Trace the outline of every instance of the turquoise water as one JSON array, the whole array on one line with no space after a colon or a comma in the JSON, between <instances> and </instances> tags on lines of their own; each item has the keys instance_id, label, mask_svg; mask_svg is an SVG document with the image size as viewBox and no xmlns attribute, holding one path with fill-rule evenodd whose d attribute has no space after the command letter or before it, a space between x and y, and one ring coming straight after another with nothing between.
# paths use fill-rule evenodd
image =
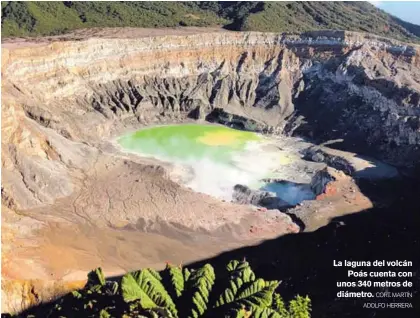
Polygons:
<instances>
[{"instance_id":1,"label":"turquoise water","mask_svg":"<svg viewBox=\"0 0 420 318\"><path fill-rule=\"evenodd\" d=\"M292 205L295 205L305 200L311 200L315 199L315 195L307 185L299 185L294 183L288 182L278 182L274 183L268 183L261 187L261 190L272 192L276 193L276 196L287 202Z\"/></svg>"}]
</instances>

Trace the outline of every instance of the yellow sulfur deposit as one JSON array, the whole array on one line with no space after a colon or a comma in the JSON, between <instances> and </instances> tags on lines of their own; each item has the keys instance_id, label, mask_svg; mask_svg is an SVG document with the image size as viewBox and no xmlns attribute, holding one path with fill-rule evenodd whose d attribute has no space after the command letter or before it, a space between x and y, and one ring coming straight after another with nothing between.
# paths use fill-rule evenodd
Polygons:
<instances>
[{"instance_id":1,"label":"yellow sulfur deposit","mask_svg":"<svg viewBox=\"0 0 420 318\"><path fill-rule=\"evenodd\" d=\"M243 140L243 132L239 131L233 131L221 130L219 131L213 131L207 132L202 136L198 138L197 137L197 141L210 146L232 145L238 142L239 141Z\"/></svg>"}]
</instances>

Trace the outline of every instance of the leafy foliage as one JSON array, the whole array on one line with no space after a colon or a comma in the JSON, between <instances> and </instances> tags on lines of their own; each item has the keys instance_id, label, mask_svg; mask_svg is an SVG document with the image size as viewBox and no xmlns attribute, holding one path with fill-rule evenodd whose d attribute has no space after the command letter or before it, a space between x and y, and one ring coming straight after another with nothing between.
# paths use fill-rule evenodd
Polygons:
<instances>
[{"instance_id":1,"label":"leafy foliage","mask_svg":"<svg viewBox=\"0 0 420 318\"><path fill-rule=\"evenodd\" d=\"M88 281L85 288L68 294L50 305L29 310L23 317L98 317L102 318L119 317L155 317L178 318L219 317L266 318L309 318L311 310L310 298L297 296L286 305L281 297L275 291L279 285L279 281L266 281L261 278L257 278L247 262L232 261L226 266L227 274L217 281L213 266L207 264L200 268L189 270L185 268L169 265L160 273L150 269L145 269L129 273L123 276L119 282L105 279L101 269L96 269L88 274Z\"/></svg>"},{"instance_id":2,"label":"leafy foliage","mask_svg":"<svg viewBox=\"0 0 420 318\"><path fill-rule=\"evenodd\" d=\"M89 273L88 276L88 285L91 286L99 285L101 286L105 285L105 277L103 273L101 268L97 268Z\"/></svg>"},{"instance_id":3,"label":"leafy foliage","mask_svg":"<svg viewBox=\"0 0 420 318\"><path fill-rule=\"evenodd\" d=\"M183 308L185 313L185 317L190 317L195 318L200 317L206 312L209 303L210 293L214 284L215 280L215 275L213 267L208 263L201 268L191 273L186 283L187 287L186 293L184 294L183 301L184 305L180 308Z\"/></svg>"},{"instance_id":4,"label":"leafy foliage","mask_svg":"<svg viewBox=\"0 0 420 318\"><path fill-rule=\"evenodd\" d=\"M149 27L153 28L160 27L193 26L208 26L225 24L226 20L217 16L214 12L203 10L198 7L176 2L116 2L106 1L102 2L84 1L43 2L39 1L22 2L16 1L4 1L2 5L2 36L23 36L54 35L81 28L102 27Z\"/></svg>"},{"instance_id":5,"label":"leafy foliage","mask_svg":"<svg viewBox=\"0 0 420 318\"><path fill-rule=\"evenodd\" d=\"M161 282L162 278L157 272L151 269L145 269L136 272L127 274L123 277L121 286L123 298L127 302L138 300L141 307L145 309L152 309L159 307L167 308L172 315L176 317L177 315L177 311L172 299Z\"/></svg>"},{"instance_id":6,"label":"leafy foliage","mask_svg":"<svg viewBox=\"0 0 420 318\"><path fill-rule=\"evenodd\" d=\"M289 307L290 313L292 317L306 318L310 317L309 313L310 307L310 300L307 296L305 297L297 296L296 299L292 300Z\"/></svg>"},{"instance_id":7,"label":"leafy foliage","mask_svg":"<svg viewBox=\"0 0 420 318\"><path fill-rule=\"evenodd\" d=\"M242 21L241 29L246 30L275 31L280 29L286 32L301 32L311 30L315 30L330 29L367 32L407 41L412 41L419 42L420 33L414 34L414 27L409 32L407 28L410 24L403 25L400 20L390 15L366 2L278 2L276 3L266 3L263 10L254 14L250 15Z\"/></svg>"},{"instance_id":8,"label":"leafy foliage","mask_svg":"<svg viewBox=\"0 0 420 318\"><path fill-rule=\"evenodd\" d=\"M183 270L181 266L172 266L168 264L167 263L166 269L163 273L166 284L164 285L168 286L168 292L170 293L171 297L176 299L177 298L181 297L184 290L186 281L188 281L189 275L187 276L185 275L186 269Z\"/></svg>"},{"instance_id":9,"label":"leafy foliage","mask_svg":"<svg viewBox=\"0 0 420 318\"><path fill-rule=\"evenodd\" d=\"M379 9L367 2L270 2L226 1L152 2L100 2L77 1L49 2L31 1L27 2L11 1L3 1L2 6L2 36L21 36L54 35L81 28L100 27L153 27L200 26L222 26L229 29L247 31L286 32L299 32L324 29L342 30L367 32L411 42L420 42L420 26L403 21Z\"/></svg>"}]
</instances>

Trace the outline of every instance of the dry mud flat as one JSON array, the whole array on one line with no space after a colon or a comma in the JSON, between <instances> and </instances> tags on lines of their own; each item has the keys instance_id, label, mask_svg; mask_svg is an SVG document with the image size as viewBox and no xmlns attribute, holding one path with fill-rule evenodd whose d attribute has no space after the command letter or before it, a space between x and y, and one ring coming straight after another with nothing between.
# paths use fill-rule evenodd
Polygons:
<instances>
[{"instance_id":1,"label":"dry mud flat","mask_svg":"<svg viewBox=\"0 0 420 318\"><path fill-rule=\"evenodd\" d=\"M169 179L164 165L114 151L107 141L126 132L148 125L184 122L192 117L201 121L218 107L227 111L227 123L253 127L262 131L290 133L301 126L301 134L308 129L320 130L316 116L325 117L325 113L304 112L310 125L300 124L299 105L307 100L330 99L330 91L341 97L349 94L366 108L359 109L337 100L336 127L328 127L334 123L321 123L326 131L344 135L357 131L364 138L354 139L355 144L369 142L380 157L395 163L416 162L420 137L414 121L419 85L419 49L393 41L344 32L293 36L253 33L181 31L186 32L144 37L144 31L114 31L81 31L76 35L48 39L8 41L2 44L2 272L3 311L16 311L45 300L75 286L92 267L102 266L109 276L145 266L162 267L166 261L186 263L213 256L224 251L288 233L297 233L298 227L288 215L274 211L260 211L253 207L224 202L180 186ZM363 195L352 178L337 170L328 169L335 180L327 184L321 181L321 192L316 200L306 202L290 211L301 219L307 232L323 226L334 216L361 211L371 206L370 200ZM393 142L403 150L399 156L390 150ZM382 80L398 83L382 90ZM357 76L360 87L352 83ZM391 72L389 64L399 72ZM375 130L370 135L364 129ZM373 113L368 119L366 111Z\"/></svg>"}]
</instances>

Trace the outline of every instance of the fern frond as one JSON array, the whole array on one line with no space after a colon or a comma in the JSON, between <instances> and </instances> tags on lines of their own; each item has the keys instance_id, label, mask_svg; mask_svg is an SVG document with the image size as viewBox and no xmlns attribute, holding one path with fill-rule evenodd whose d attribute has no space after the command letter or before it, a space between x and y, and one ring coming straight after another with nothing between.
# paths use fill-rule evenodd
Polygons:
<instances>
[{"instance_id":1,"label":"fern frond","mask_svg":"<svg viewBox=\"0 0 420 318\"><path fill-rule=\"evenodd\" d=\"M104 309L102 309L99 314L99 317L102 318L109 318L112 316Z\"/></svg>"},{"instance_id":2,"label":"fern frond","mask_svg":"<svg viewBox=\"0 0 420 318\"><path fill-rule=\"evenodd\" d=\"M249 282L253 281L257 278L256 277L250 266L248 262L244 261L240 262L236 260L235 260L228 263L227 268L228 272L230 272L230 276L231 278L240 277L242 278L244 282Z\"/></svg>"},{"instance_id":3,"label":"fern frond","mask_svg":"<svg viewBox=\"0 0 420 318\"><path fill-rule=\"evenodd\" d=\"M274 292L280 284L280 282L275 280L273 281L265 281L265 286L270 289Z\"/></svg>"},{"instance_id":4,"label":"fern frond","mask_svg":"<svg viewBox=\"0 0 420 318\"><path fill-rule=\"evenodd\" d=\"M168 291L172 296L175 300L175 298L179 298L184 290L185 285L184 281L184 277L182 268L174 266L172 266L168 264L163 272L163 276L165 280L168 290Z\"/></svg>"},{"instance_id":5,"label":"fern frond","mask_svg":"<svg viewBox=\"0 0 420 318\"><path fill-rule=\"evenodd\" d=\"M156 270L152 269L147 269L147 271L148 271L150 275L154 276L155 279L161 281L162 279L161 275Z\"/></svg>"},{"instance_id":6,"label":"fern frond","mask_svg":"<svg viewBox=\"0 0 420 318\"><path fill-rule=\"evenodd\" d=\"M253 271L252 271L251 267L247 266L249 267L244 268L242 272L242 278L244 281L245 282L251 282L255 280L256 278L256 277Z\"/></svg>"},{"instance_id":7,"label":"fern frond","mask_svg":"<svg viewBox=\"0 0 420 318\"><path fill-rule=\"evenodd\" d=\"M238 294L237 299L245 298L250 296L260 291L266 287L266 284L264 280L262 279L257 279L257 280L250 284L247 284L243 290Z\"/></svg>"},{"instance_id":8,"label":"fern frond","mask_svg":"<svg viewBox=\"0 0 420 318\"><path fill-rule=\"evenodd\" d=\"M256 307L251 313L250 318L285 318L271 308L262 308Z\"/></svg>"},{"instance_id":9,"label":"fern frond","mask_svg":"<svg viewBox=\"0 0 420 318\"><path fill-rule=\"evenodd\" d=\"M138 285L143 289L152 300L156 303L157 307L163 307L168 309L173 315L173 316L177 316L177 311L174 303L172 299L161 282L161 276L154 270L149 269L145 269L135 273L134 276Z\"/></svg>"},{"instance_id":10,"label":"fern frond","mask_svg":"<svg viewBox=\"0 0 420 318\"><path fill-rule=\"evenodd\" d=\"M158 307L150 310L147 310L146 313L151 316L148 318L174 318L174 317L171 312L167 309ZM143 317L142 315L141 317Z\"/></svg>"},{"instance_id":11,"label":"fern frond","mask_svg":"<svg viewBox=\"0 0 420 318\"><path fill-rule=\"evenodd\" d=\"M194 318L202 316L208 308L208 303L211 290L215 280L215 275L213 267L208 263L201 268L191 273L187 282L188 296L192 298L192 302L191 307L186 309L186 317L192 317Z\"/></svg>"},{"instance_id":12,"label":"fern frond","mask_svg":"<svg viewBox=\"0 0 420 318\"><path fill-rule=\"evenodd\" d=\"M311 302L308 296L304 297L298 295L294 299L290 301L289 306L290 317L293 318L310 318L311 306Z\"/></svg>"},{"instance_id":13,"label":"fern frond","mask_svg":"<svg viewBox=\"0 0 420 318\"><path fill-rule=\"evenodd\" d=\"M121 284L122 293L124 301L129 302L141 299L141 304L142 308L152 308L156 305L148 296L137 283L135 279L131 273L127 273L129 274L124 275L122 279Z\"/></svg>"},{"instance_id":14,"label":"fern frond","mask_svg":"<svg viewBox=\"0 0 420 318\"><path fill-rule=\"evenodd\" d=\"M241 278L237 278L229 281L229 285L220 296L215 305L215 307L219 307L220 306L234 301L237 293L244 283L242 279Z\"/></svg>"},{"instance_id":15,"label":"fern frond","mask_svg":"<svg viewBox=\"0 0 420 318\"><path fill-rule=\"evenodd\" d=\"M190 270L188 268L184 268L183 273L184 277L184 281L186 282L188 281L191 274Z\"/></svg>"},{"instance_id":16,"label":"fern frond","mask_svg":"<svg viewBox=\"0 0 420 318\"><path fill-rule=\"evenodd\" d=\"M105 277L101 268L99 267L95 269L88 273L88 278L87 285L90 286L96 286L94 285L104 286L105 284Z\"/></svg>"},{"instance_id":17,"label":"fern frond","mask_svg":"<svg viewBox=\"0 0 420 318\"><path fill-rule=\"evenodd\" d=\"M227 265L227 267L226 267L229 272L231 272L235 270L236 270L236 269L238 266L240 262L236 260L234 260L230 261Z\"/></svg>"},{"instance_id":18,"label":"fern frond","mask_svg":"<svg viewBox=\"0 0 420 318\"><path fill-rule=\"evenodd\" d=\"M275 292L279 284L279 281L266 281L262 279L257 279L248 262L244 261L231 261L227 266L227 275L219 277L219 281L215 287L216 277L213 267L209 264L194 270L168 265L164 271L160 272L150 269L137 271L124 275L120 283L113 280L106 281L101 268L89 272L88 282L85 288L73 292L55 303L49 312L51 316L63 316L66 312L76 313L81 316L92 316L105 318L113 316L148 318L211 318L215 317L236 318L310 318L311 302L308 297L296 296L287 306L279 294ZM127 304L121 303L121 297Z\"/></svg>"},{"instance_id":19,"label":"fern frond","mask_svg":"<svg viewBox=\"0 0 420 318\"><path fill-rule=\"evenodd\" d=\"M278 286L278 282L275 281L271 282L267 282L262 279L257 279L256 281L243 284L234 297L229 299L223 297L223 301L228 300L232 301L221 303L220 298L218 303L215 307L221 312L225 312L230 309L236 309L245 308L253 312L258 309L262 310L270 307L272 303L274 290ZM271 311L266 311L271 314Z\"/></svg>"},{"instance_id":20,"label":"fern frond","mask_svg":"<svg viewBox=\"0 0 420 318\"><path fill-rule=\"evenodd\" d=\"M131 301L139 299L142 308L147 309L152 309L156 307L160 307L167 308L175 318L177 315L177 309L172 299L159 279L160 275L156 275L156 271L148 269L139 271L123 276L122 285L123 296L125 301Z\"/></svg>"},{"instance_id":21,"label":"fern frond","mask_svg":"<svg viewBox=\"0 0 420 318\"><path fill-rule=\"evenodd\" d=\"M224 318L251 318L252 316L251 317L252 312L251 311L247 311L244 307L240 308L232 309L225 315L224 314Z\"/></svg>"},{"instance_id":22,"label":"fern frond","mask_svg":"<svg viewBox=\"0 0 420 318\"><path fill-rule=\"evenodd\" d=\"M238 290L239 290L245 286L250 286L244 283L249 283L255 281L255 275L250 267L248 262L244 261L240 262L235 260L229 262L226 268L230 275L228 282L229 285L220 296L215 305L215 307L219 307L226 304L234 301L237 297Z\"/></svg>"},{"instance_id":23,"label":"fern frond","mask_svg":"<svg viewBox=\"0 0 420 318\"><path fill-rule=\"evenodd\" d=\"M273 297L272 309L279 313L282 318L289 318L290 316L290 315L282 298L279 293L275 293L274 292Z\"/></svg>"}]
</instances>

